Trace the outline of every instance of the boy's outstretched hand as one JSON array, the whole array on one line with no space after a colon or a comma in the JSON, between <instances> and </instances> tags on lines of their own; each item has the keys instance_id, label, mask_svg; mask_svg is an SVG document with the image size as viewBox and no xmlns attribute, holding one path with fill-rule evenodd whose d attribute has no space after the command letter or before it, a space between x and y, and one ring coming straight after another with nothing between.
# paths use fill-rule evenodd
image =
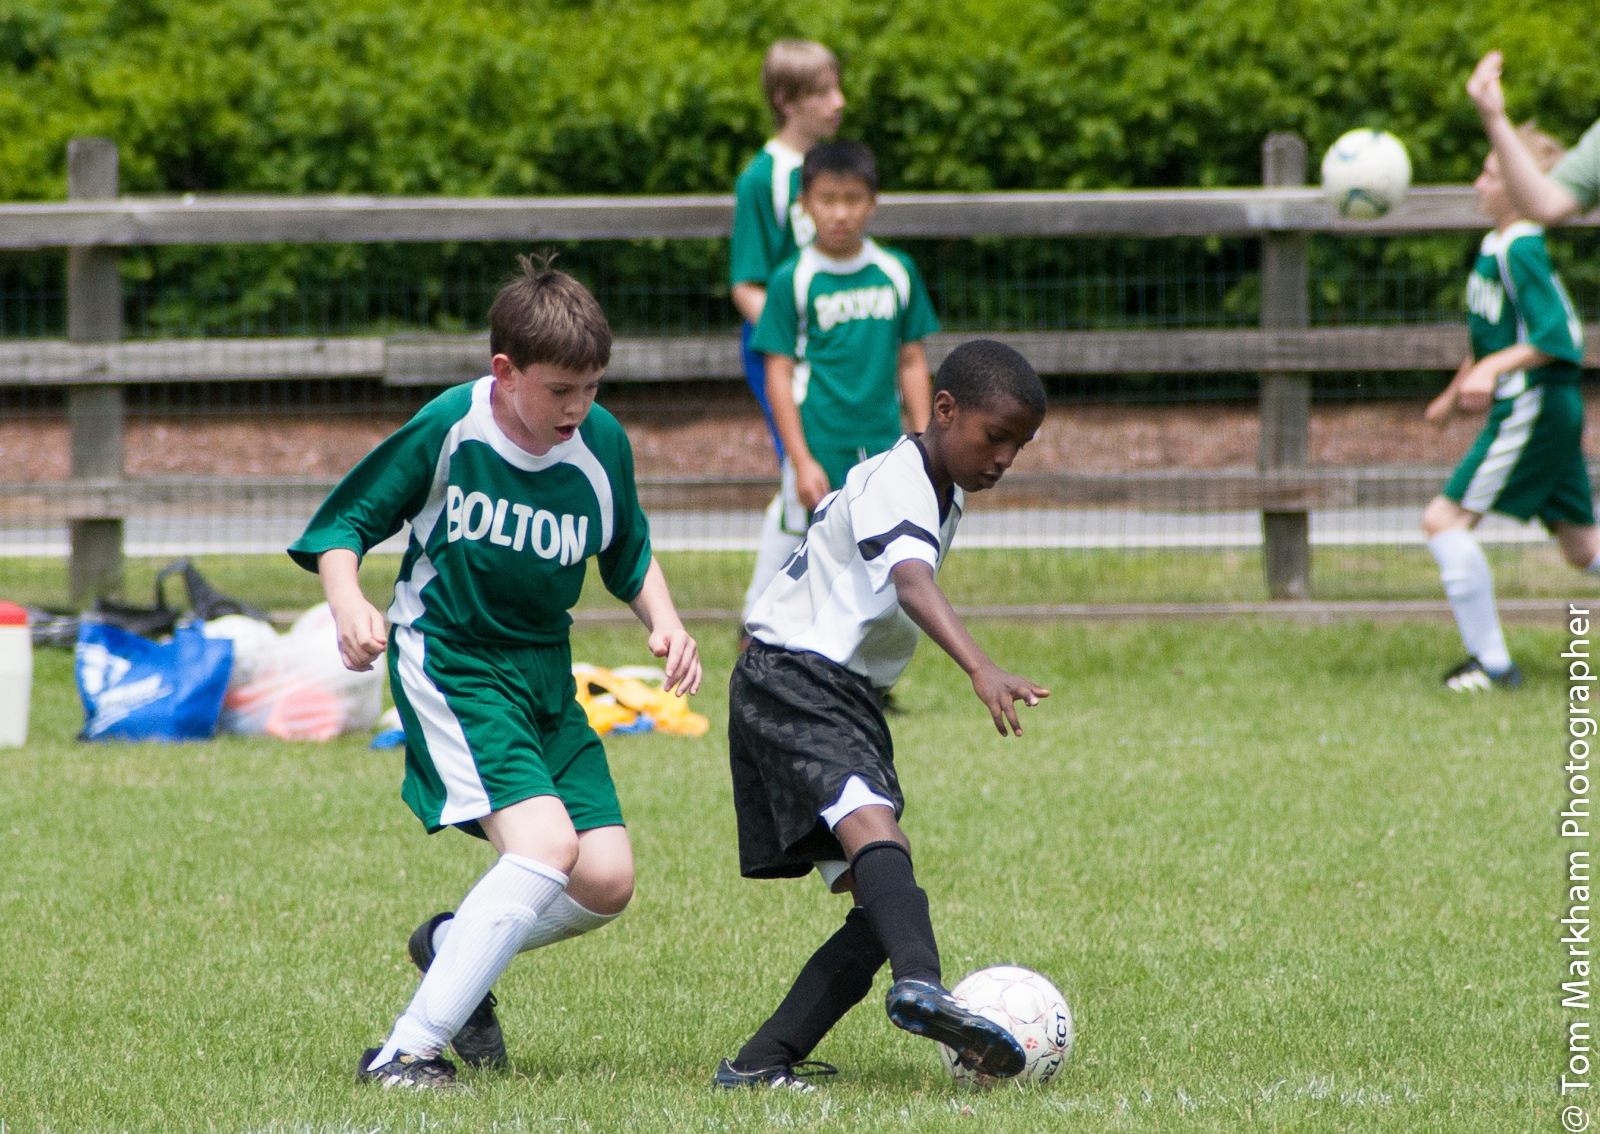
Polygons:
<instances>
[{"instance_id":1,"label":"boy's outstretched hand","mask_svg":"<svg viewBox=\"0 0 1600 1134\"><path fill-rule=\"evenodd\" d=\"M1049 691L1024 678L1008 673L986 659L986 663L974 672L971 679L975 693L988 709L1001 736L1008 736L1007 724L1012 735L1021 736L1023 731L1014 704L1020 701L1033 708L1042 699L1049 696Z\"/></svg>"},{"instance_id":2,"label":"boy's outstretched hand","mask_svg":"<svg viewBox=\"0 0 1600 1134\"><path fill-rule=\"evenodd\" d=\"M663 690L687 696L698 692L703 675L696 641L688 634L677 613L659 562L652 558L640 590L629 605L648 630L648 646L654 656L666 659Z\"/></svg>"},{"instance_id":3,"label":"boy's outstretched hand","mask_svg":"<svg viewBox=\"0 0 1600 1134\"><path fill-rule=\"evenodd\" d=\"M969 674L976 694L990 712L997 729L1002 736L1023 734L1014 703L1021 701L1031 707L1049 695L1048 690L999 668L974 640L937 584L932 565L913 558L896 564L890 571L902 610Z\"/></svg>"}]
</instances>

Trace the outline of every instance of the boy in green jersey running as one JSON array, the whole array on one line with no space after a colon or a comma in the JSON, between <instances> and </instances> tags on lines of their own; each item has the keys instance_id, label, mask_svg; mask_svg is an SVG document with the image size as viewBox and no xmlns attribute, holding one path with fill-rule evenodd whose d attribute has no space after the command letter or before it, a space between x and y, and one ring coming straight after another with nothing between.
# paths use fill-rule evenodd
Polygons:
<instances>
[{"instance_id":1,"label":"boy in green jersey running","mask_svg":"<svg viewBox=\"0 0 1600 1134\"><path fill-rule=\"evenodd\" d=\"M833 142L814 147L802 164L802 204L815 225L815 239L775 271L752 346L766 356L767 393L785 454L780 502L767 515L754 577L745 602L745 616L807 532L810 511L832 490L841 486L850 467L893 446L906 430L919 433L927 424L931 401L931 383L922 339L939 328L925 287L912 260L865 237L866 226L876 207L877 169L871 150L859 142Z\"/></svg>"},{"instance_id":2,"label":"boy in green jersey running","mask_svg":"<svg viewBox=\"0 0 1600 1134\"><path fill-rule=\"evenodd\" d=\"M491 988L515 954L587 932L614 920L633 894L633 857L602 745L576 702L568 633L590 556L608 590L629 604L648 630L651 652L666 659L666 688L692 694L702 679L697 647L677 616L637 499L630 445L617 420L593 402L610 353L611 334L596 300L577 280L522 260L523 274L499 292L490 310L492 375L444 392L358 464L335 489L288 552L303 568L320 572L347 667L363 671L387 651L391 689L407 735L403 798L431 833L451 825L489 841L499 857L454 910L431 918L413 933L408 948L424 979L384 1045L362 1054L357 1077L390 1086L446 1088L457 1086L444 1046L478 1066L503 1066L507 1060ZM363 597L356 577L361 556L408 523L411 530L387 619Z\"/></svg>"},{"instance_id":3,"label":"boy in green jersey running","mask_svg":"<svg viewBox=\"0 0 1600 1134\"><path fill-rule=\"evenodd\" d=\"M813 239L814 229L800 202L800 170L805 154L838 131L844 106L838 59L823 45L809 41L782 39L770 46L763 63L760 79L779 131L746 167L737 180L735 213L730 245L732 300L745 319L741 334L741 351L746 379L766 419L780 464L784 454L767 399L763 359L749 345L765 304L767 283L776 268Z\"/></svg>"},{"instance_id":4,"label":"boy in green jersey running","mask_svg":"<svg viewBox=\"0 0 1600 1134\"><path fill-rule=\"evenodd\" d=\"M1489 564L1472 532L1485 513L1493 511L1525 522L1536 516L1556 535L1567 562L1592 574L1600 574L1600 546L1582 443L1584 407L1578 385L1584 352L1583 327L1547 255L1542 229L1521 217L1507 190L1496 153L1491 152L1475 185L1480 210L1494 219L1496 228L1485 237L1465 292L1472 349L1448 388L1429 405L1426 418L1439 423L1457 410L1490 410L1486 426L1441 493L1425 508L1423 525L1469 656L1443 678L1448 689L1465 692L1520 685L1520 675L1508 652L1496 612ZM1561 146L1548 136L1525 126L1518 141L1548 169L1561 157Z\"/></svg>"}]
</instances>

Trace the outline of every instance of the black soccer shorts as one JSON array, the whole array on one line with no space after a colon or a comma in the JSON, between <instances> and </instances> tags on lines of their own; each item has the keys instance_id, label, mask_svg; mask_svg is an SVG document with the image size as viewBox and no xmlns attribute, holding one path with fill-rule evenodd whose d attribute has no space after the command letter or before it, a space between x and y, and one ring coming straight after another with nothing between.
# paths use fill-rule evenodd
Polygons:
<instances>
[{"instance_id":1,"label":"black soccer shorts","mask_svg":"<svg viewBox=\"0 0 1600 1134\"><path fill-rule=\"evenodd\" d=\"M836 801L850 776L858 776L876 793L893 802L897 819L904 811L904 800L894 767L892 738L871 682L816 653L783 650L754 640L734 667L730 683L729 744L742 876L750 878L800 877L810 872L815 862L846 859L838 840L819 814Z\"/></svg>"}]
</instances>

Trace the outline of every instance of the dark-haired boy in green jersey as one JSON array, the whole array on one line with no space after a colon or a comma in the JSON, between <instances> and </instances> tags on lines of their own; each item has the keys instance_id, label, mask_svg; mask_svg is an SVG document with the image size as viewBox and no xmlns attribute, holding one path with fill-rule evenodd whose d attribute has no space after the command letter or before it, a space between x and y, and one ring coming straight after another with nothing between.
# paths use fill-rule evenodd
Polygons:
<instances>
[{"instance_id":1,"label":"dark-haired boy in green jersey","mask_svg":"<svg viewBox=\"0 0 1600 1134\"><path fill-rule=\"evenodd\" d=\"M289 551L299 565L321 573L347 667L363 671L386 650L391 689L406 732L406 775L401 795L430 833L452 825L491 842L499 857L453 911L435 915L416 929L407 948L424 979L384 1045L362 1053L357 1077L389 1087L448 1089L457 1085L444 1046L477 1066L504 1066L506 1053L491 988L515 954L597 929L617 917L633 894L633 856L602 744L576 703L568 631L590 556L609 592L628 602L648 630L650 650L666 660L666 688L694 693L702 675L697 650L674 608L638 502L629 441L617 421L593 402L610 352L611 334L595 298L573 278L523 261L523 275L501 290L490 311L492 375L446 391L366 457L336 488ZM361 555L408 524L410 533L387 619L365 599L356 580Z\"/></svg>"},{"instance_id":2,"label":"dark-haired boy in green jersey","mask_svg":"<svg viewBox=\"0 0 1600 1134\"><path fill-rule=\"evenodd\" d=\"M745 618L807 530L810 510L860 461L890 448L906 430L925 429L931 407L930 378L922 338L939 330L930 299L912 260L865 237L866 225L876 208L877 168L870 149L858 142L831 142L812 149L802 166L802 198L816 229L815 239L775 271L752 346L766 356L767 393L785 450L780 508L768 516L752 584L746 594Z\"/></svg>"}]
</instances>

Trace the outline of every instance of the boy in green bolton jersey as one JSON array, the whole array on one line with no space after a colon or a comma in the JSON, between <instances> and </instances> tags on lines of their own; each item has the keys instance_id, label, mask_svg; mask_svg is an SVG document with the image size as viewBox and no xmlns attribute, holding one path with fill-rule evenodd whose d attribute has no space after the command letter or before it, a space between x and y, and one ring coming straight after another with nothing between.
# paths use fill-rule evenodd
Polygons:
<instances>
[{"instance_id":1,"label":"boy in green bolton jersey","mask_svg":"<svg viewBox=\"0 0 1600 1134\"><path fill-rule=\"evenodd\" d=\"M1491 409L1484 429L1445 487L1424 511L1423 525L1469 656L1443 678L1448 688L1465 693L1520 685L1520 674L1509 655L1496 612L1489 565L1472 531L1485 513L1493 511L1525 522L1536 516L1556 535L1567 562L1591 574L1600 574L1600 549L1582 443L1584 407L1578 385L1584 353L1583 327L1548 257L1541 228L1521 218L1501 176L1497 154L1491 151L1475 184L1480 210L1494 219L1496 228L1485 237L1466 290L1472 350L1448 388L1429 405L1426 418L1439 423L1457 410ZM1518 141L1548 170L1560 157L1563 149L1551 138L1525 125Z\"/></svg>"},{"instance_id":2,"label":"boy in green bolton jersey","mask_svg":"<svg viewBox=\"0 0 1600 1134\"><path fill-rule=\"evenodd\" d=\"M802 164L802 203L815 228L815 240L776 270L752 345L766 356L767 393L785 450L780 508L769 512L745 609L745 617L809 528L809 513L860 461L891 448L907 429L918 433L927 426L932 387L921 339L939 329L926 289L912 260L865 237L866 226L876 207L877 169L871 150L859 142L832 142L814 147Z\"/></svg>"},{"instance_id":3,"label":"boy in green bolton jersey","mask_svg":"<svg viewBox=\"0 0 1600 1134\"><path fill-rule=\"evenodd\" d=\"M702 678L697 648L676 613L638 503L630 445L617 420L593 402L610 352L611 334L596 300L578 281L522 258L522 275L500 291L490 310L492 375L444 392L359 463L323 504L289 554L303 567L320 572L347 667L362 671L387 650L391 689L407 735L403 798L431 833L451 825L489 841L499 857L454 910L431 918L413 933L408 948L424 979L384 1045L362 1054L357 1077L390 1087L447 1088L457 1086L444 1046L477 1066L504 1066L506 1055L491 988L515 954L594 930L618 916L633 894L632 853L602 745L575 700L568 631L591 556L608 591L628 602L648 630L650 650L666 660L666 688L692 694ZM411 530L387 619L363 597L356 578L361 555L408 524Z\"/></svg>"},{"instance_id":4,"label":"boy in green bolton jersey","mask_svg":"<svg viewBox=\"0 0 1600 1134\"><path fill-rule=\"evenodd\" d=\"M806 153L838 131L844 106L838 59L823 45L809 41L782 39L770 46L762 65L761 82L779 131L748 164L737 180L735 213L730 245L732 300L745 319L740 340L745 377L767 421L779 463L784 455L767 400L764 362L749 344L764 307L768 281L776 268L812 240L814 230L800 203L800 168Z\"/></svg>"}]
</instances>

